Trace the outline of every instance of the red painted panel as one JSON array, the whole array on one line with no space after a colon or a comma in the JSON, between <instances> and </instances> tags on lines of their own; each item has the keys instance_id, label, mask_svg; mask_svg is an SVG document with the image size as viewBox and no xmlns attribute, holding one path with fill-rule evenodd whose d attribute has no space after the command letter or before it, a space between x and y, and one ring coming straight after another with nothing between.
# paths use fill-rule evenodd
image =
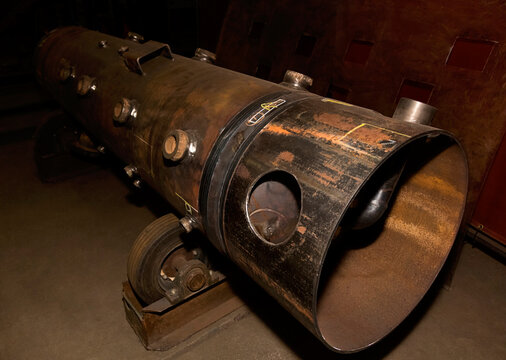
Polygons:
<instances>
[{"instance_id":1,"label":"red painted panel","mask_svg":"<svg viewBox=\"0 0 506 360\"><path fill-rule=\"evenodd\" d=\"M257 41L261 39L264 30L265 24L265 23L260 21L257 21L253 22L250 28L249 35L250 40L257 40Z\"/></svg>"},{"instance_id":2,"label":"red painted panel","mask_svg":"<svg viewBox=\"0 0 506 360\"><path fill-rule=\"evenodd\" d=\"M492 237L506 245L506 191L504 191L506 183L506 137L504 137L488 175L483 189L479 198L477 206L472 219L472 224L480 229Z\"/></svg>"},{"instance_id":3,"label":"red painted panel","mask_svg":"<svg viewBox=\"0 0 506 360\"><path fill-rule=\"evenodd\" d=\"M300 37L297 48L295 53L298 55L309 57L312 55L313 51L315 45L317 40L314 36L308 34L304 34Z\"/></svg>"},{"instance_id":4,"label":"red painted panel","mask_svg":"<svg viewBox=\"0 0 506 360\"><path fill-rule=\"evenodd\" d=\"M407 79L404 79L398 94L397 98L397 102L403 97L419 101L425 103L429 103L430 98L432 94L434 87L433 85Z\"/></svg>"},{"instance_id":5,"label":"red painted panel","mask_svg":"<svg viewBox=\"0 0 506 360\"><path fill-rule=\"evenodd\" d=\"M468 155L470 174L469 213L476 205L484 179L506 129L506 117L504 75L506 71L506 15L504 0L477 1L473 0L428 0L420 1L386 0L382 1L362 0L315 0L307 1L285 0L258 0L254 1L230 0L229 10L223 28L217 55L219 65L277 82L282 81L285 70L290 69L307 74L315 80L310 92L342 99L356 105L373 109L389 117L393 114L399 95L427 101L430 95L430 104L439 109L432 125L452 132L459 138ZM247 37L253 21L261 21L266 24L257 42ZM271 65L268 70L265 66L257 69L259 63ZM400 89L405 78L413 82L406 81L404 88Z\"/></svg>"},{"instance_id":6,"label":"red painted panel","mask_svg":"<svg viewBox=\"0 0 506 360\"><path fill-rule=\"evenodd\" d=\"M346 55L344 59L345 61L355 63L362 64L366 64L370 54L373 44L373 43L366 41L357 40L353 40L349 45Z\"/></svg>"},{"instance_id":7,"label":"red painted panel","mask_svg":"<svg viewBox=\"0 0 506 360\"><path fill-rule=\"evenodd\" d=\"M494 46L496 42L466 39L462 38L458 38L455 42L447 61L447 65L469 69L483 71Z\"/></svg>"}]
</instances>

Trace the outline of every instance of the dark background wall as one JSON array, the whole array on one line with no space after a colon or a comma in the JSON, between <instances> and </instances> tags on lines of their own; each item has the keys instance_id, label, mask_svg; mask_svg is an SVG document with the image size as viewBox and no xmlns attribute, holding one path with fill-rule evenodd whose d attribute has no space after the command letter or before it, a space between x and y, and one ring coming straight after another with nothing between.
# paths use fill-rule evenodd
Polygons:
<instances>
[{"instance_id":1,"label":"dark background wall","mask_svg":"<svg viewBox=\"0 0 506 360\"><path fill-rule=\"evenodd\" d=\"M73 25L78 25L124 38L129 31L137 32L146 38L168 43L174 52L186 56L192 56L197 46L215 51L217 45L223 20L228 4L228 0L180 0L176 1L106 0L17 0L3 3L0 15L0 40L2 44L0 55L0 141L8 141L21 132L28 133L37 125L47 112L56 106L46 94L38 88L33 75L33 53L37 43L48 31L58 27Z\"/></svg>"},{"instance_id":2,"label":"dark background wall","mask_svg":"<svg viewBox=\"0 0 506 360\"><path fill-rule=\"evenodd\" d=\"M14 138L16 132L33 129L48 110L57 106L37 86L33 78L32 54L37 43L46 32L58 26L79 25L122 37L130 31L140 33L146 38L168 43L175 53L191 56L197 46L217 52L218 65L276 82L280 82L285 71L291 69L308 74L314 78L313 92L376 110L388 116L392 115L399 97L405 96L431 104L439 109L434 125L455 133L461 141L469 158L470 174L469 211L474 208L506 128L506 111L503 105L506 93L506 3L502 0L427 0L423 1L385 0L317 0L307 1L285 0L187 0L165 1L115 0L83 0L63 1L20 0L4 4L0 19L0 38L2 45L0 56L0 142Z\"/></svg>"},{"instance_id":3,"label":"dark background wall","mask_svg":"<svg viewBox=\"0 0 506 360\"><path fill-rule=\"evenodd\" d=\"M392 115L399 98L403 96L428 103L440 109L433 125L454 132L463 144L469 158L470 172L469 205L473 207L480 193L484 179L505 131L506 121L505 99L506 91L506 3L501 0L432 0L418 1L386 0L382 1L366 0L266 1L232 1L227 14L218 48L218 60L222 66L279 82L287 68L302 72L314 78L313 92L376 110L388 116Z\"/></svg>"}]
</instances>

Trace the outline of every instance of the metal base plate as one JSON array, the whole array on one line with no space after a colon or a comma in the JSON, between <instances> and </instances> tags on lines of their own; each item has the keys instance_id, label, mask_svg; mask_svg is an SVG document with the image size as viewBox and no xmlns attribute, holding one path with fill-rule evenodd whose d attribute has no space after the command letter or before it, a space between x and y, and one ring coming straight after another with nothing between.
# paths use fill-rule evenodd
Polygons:
<instances>
[{"instance_id":1,"label":"metal base plate","mask_svg":"<svg viewBox=\"0 0 506 360\"><path fill-rule=\"evenodd\" d=\"M147 350L168 350L236 310L244 305L243 301L237 296L226 281L176 306L164 313L158 314L144 312L143 308L128 282L123 282L123 302L127 320Z\"/></svg>"}]
</instances>

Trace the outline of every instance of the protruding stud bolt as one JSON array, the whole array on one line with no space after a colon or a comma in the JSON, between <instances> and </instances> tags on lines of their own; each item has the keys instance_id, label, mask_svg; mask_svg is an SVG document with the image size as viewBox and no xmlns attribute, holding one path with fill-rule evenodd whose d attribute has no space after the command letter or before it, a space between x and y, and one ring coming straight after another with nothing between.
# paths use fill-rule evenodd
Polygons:
<instances>
[{"instance_id":1,"label":"protruding stud bolt","mask_svg":"<svg viewBox=\"0 0 506 360\"><path fill-rule=\"evenodd\" d=\"M127 36L129 40L136 42L142 42L144 41L144 37L141 35L137 33L133 32L128 32Z\"/></svg>"},{"instance_id":2,"label":"protruding stud bolt","mask_svg":"<svg viewBox=\"0 0 506 360\"><path fill-rule=\"evenodd\" d=\"M79 95L83 96L88 94L96 90L97 86L96 85L96 79L86 75L81 75L78 79L76 87L76 91Z\"/></svg>"},{"instance_id":3,"label":"protruding stud bolt","mask_svg":"<svg viewBox=\"0 0 506 360\"><path fill-rule=\"evenodd\" d=\"M121 55L128 51L129 50L128 46L122 46L117 50L120 55Z\"/></svg>"},{"instance_id":4,"label":"protruding stud bolt","mask_svg":"<svg viewBox=\"0 0 506 360\"><path fill-rule=\"evenodd\" d=\"M136 166L132 164L130 164L126 166L125 165L124 170L126 174L129 178L132 178L138 174L138 170Z\"/></svg>"},{"instance_id":5,"label":"protruding stud bolt","mask_svg":"<svg viewBox=\"0 0 506 360\"><path fill-rule=\"evenodd\" d=\"M199 48L197 48L194 55L193 59L199 60L200 61L209 63L214 64L216 60L216 54L213 53L207 50Z\"/></svg>"},{"instance_id":6,"label":"protruding stud bolt","mask_svg":"<svg viewBox=\"0 0 506 360\"><path fill-rule=\"evenodd\" d=\"M68 61L64 60L62 60L60 66L58 75L60 80L60 81L64 82L70 79L75 77L75 73L74 68Z\"/></svg>"},{"instance_id":7,"label":"protruding stud bolt","mask_svg":"<svg viewBox=\"0 0 506 360\"><path fill-rule=\"evenodd\" d=\"M175 288L171 288L168 292L170 295L174 297L178 295L178 290Z\"/></svg>"},{"instance_id":8,"label":"protruding stud bolt","mask_svg":"<svg viewBox=\"0 0 506 360\"><path fill-rule=\"evenodd\" d=\"M123 98L114 106L113 113L113 120L119 124L124 124L131 118L135 118L137 115L137 109L135 101Z\"/></svg>"},{"instance_id":9,"label":"protruding stud bolt","mask_svg":"<svg viewBox=\"0 0 506 360\"><path fill-rule=\"evenodd\" d=\"M175 161L180 161L186 156L188 148L190 144L189 138L186 132L178 129L173 131L168 134L164 141L162 149L163 157L168 160Z\"/></svg>"},{"instance_id":10,"label":"protruding stud bolt","mask_svg":"<svg viewBox=\"0 0 506 360\"><path fill-rule=\"evenodd\" d=\"M187 216L184 217L179 220L180 224L185 230L188 233L192 231L194 226L194 221L190 218Z\"/></svg>"},{"instance_id":11,"label":"protruding stud bolt","mask_svg":"<svg viewBox=\"0 0 506 360\"><path fill-rule=\"evenodd\" d=\"M195 292L199 290L204 286L206 282L206 278L204 273L202 269L198 268L191 269L186 279L186 286L190 291Z\"/></svg>"}]
</instances>

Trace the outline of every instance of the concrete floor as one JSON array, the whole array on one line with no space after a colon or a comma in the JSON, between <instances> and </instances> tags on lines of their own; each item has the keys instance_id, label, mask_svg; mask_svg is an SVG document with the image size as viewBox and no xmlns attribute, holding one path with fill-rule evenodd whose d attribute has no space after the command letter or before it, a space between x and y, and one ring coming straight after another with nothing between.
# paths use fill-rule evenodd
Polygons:
<instances>
[{"instance_id":1,"label":"concrete floor","mask_svg":"<svg viewBox=\"0 0 506 360\"><path fill-rule=\"evenodd\" d=\"M121 301L121 284L126 278L126 260L130 245L142 229L156 217L123 180L110 171L102 170L54 184L43 184L38 180L32 154L33 141L24 141L0 146L0 287L0 359L317 359L327 358L445 359L506 359L506 269L504 265L479 250L466 245L450 291L444 290L433 293L409 320L377 346L361 354L350 356L340 356L327 351L314 337L269 298L249 299L250 307L242 309L213 331L206 330L168 352L146 352L126 321Z\"/></svg>"}]
</instances>

